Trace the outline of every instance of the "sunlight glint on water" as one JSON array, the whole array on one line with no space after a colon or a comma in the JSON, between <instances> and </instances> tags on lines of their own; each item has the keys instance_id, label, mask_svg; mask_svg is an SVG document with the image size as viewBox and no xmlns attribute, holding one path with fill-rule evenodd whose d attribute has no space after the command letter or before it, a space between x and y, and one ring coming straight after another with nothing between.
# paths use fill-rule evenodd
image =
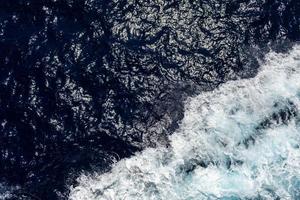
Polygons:
<instances>
[{"instance_id":1,"label":"sunlight glint on water","mask_svg":"<svg viewBox=\"0 0 300 200\"><path fill-rule=\"evenodd\" d=\"M70 200L139 200L173 200L232 199L247 198L270 199L300 199L300 121L299 117L300 97L300 46L296 46L287 54L270 53L266 58L266 63L262 65L260 71L256 77L251 79L227 82L217 89L211 92L203 93L198 96L190 98L186 103L185 116L179 128L170 138L171 143L170 148L147 149L135 156L116 163L111 172L104 174L81 175L78 180L79 185L71 189Z\"/></svg>"}]
</instances>

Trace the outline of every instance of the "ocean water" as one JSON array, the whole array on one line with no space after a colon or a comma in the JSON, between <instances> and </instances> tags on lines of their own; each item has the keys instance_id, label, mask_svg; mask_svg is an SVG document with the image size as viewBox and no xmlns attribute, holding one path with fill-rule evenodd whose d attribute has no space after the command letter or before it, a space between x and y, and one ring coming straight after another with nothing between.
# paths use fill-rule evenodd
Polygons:
<instances>
[{"instance_id":1,"label":"ocean water","mask_svg":"<svg viewBox=\"0 0 300 200\"><path fill-rule=\"evenodd\" d=\"M295 162L287 160L296 158L297 152L291 154L293 148L281 142L287 141L297 146L297 135L291 130L297 126L298 106L294 91L297 86L297 47L292 48L300 39L300 0L0 0L0 199L11 200L33 200L99 199L146 198L163 199L167 196L172 199L199 198L242 198L297 198L297 183ZM284 173L290 183L281 183L274 176L276 172L282 180L280 173ZM271 51L266 60L262 60ZM244 182L240 182L242 175Z\"/></svg>"},{"instance_id":2,"label":"ocean water","mask_svg":"<svg viewBox=\"0 0 300 200\"><path fill-rule=\"evenodd\" d=\"M223 84L211 92L205 92L187 99L185 103L184 117L175 133L169 137L170 147L148 148L132 157L120 161L114 165L111 171L103 174L91 173L83 173L78 179L78 186L71 187L70 200L207 200L267 199L272 200L276 199L293 200L300 199L300 119L299 115L300 103L300 46L296 45L289 52L284 54L271 52L267 54L259 69L258 73L254 78L232 81Z\"/></svg>"},{"instance_id":3,"label":"ocean water","mask_svg":"<svg viewBox=\"0 0 300 200\"><path fill-rule=\"evenodd\" d=\"M19 189L18 187L14 187L8 186L8 185L4 183L0 183L0 200L1 200L11 199L13 197L13 193L18 189Z\"/></svg>"}]
</instances>

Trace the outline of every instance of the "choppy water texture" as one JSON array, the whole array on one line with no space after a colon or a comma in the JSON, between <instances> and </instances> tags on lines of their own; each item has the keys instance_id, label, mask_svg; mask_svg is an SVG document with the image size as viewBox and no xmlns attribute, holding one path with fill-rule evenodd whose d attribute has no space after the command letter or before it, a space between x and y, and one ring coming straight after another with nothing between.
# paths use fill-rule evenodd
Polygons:
<instances>
[{"instance_id":1,"label":"choppy water texture","mask_svg":"<svg viewBox=\"0 0 300 200\"><path fill-rule=\"evenodd\" d=\"M13 196L14 191L18 189L19 188L7 186L6 184L2 183L0 183L0 200L4 200L12 198Z\"/></svg>"},{"instance_id":2,"label":"choppy water texture","mask_svg":"<svg viewBox=\"0 0 300 200\"><path fill-rule=\"evenodd\" d=\"M261 58L271 49L277 52L285 52L300 39L300 0L294 0L109 0L0 0L0 184L0 197L14 199L41 199L46 200L67 199L70 185L76 185L74 181L82 171L102 173L109 171L112 164L148 147L173 145L173 137L168 137L179 127L178 123L184 116L184 102L189 96L212 90L228 81L256 76L258 65L257 58ZM289 105L288 101L278 101L277 118L281 120L281 109L291 109L286 117L294 119L296 103ZM201 162L195 157L195 164L182 165L183 169L195 173L199 171L192 169ZM274 124L265 119L258 132L262 132ZM236 161L229 159L228 166L239 166L238 157ZM216 157L202 165L223 161ZM239 146L251 145L254 139L249 136L248 142ZM225 176L216 168L220 176Z\"/></svg>"},{"instance_id":3,"label":"choppy water texture","mask_svg":"<svg viewBox=\"0 0 300 200\"><path fill-rule=\"evenodd\" d=\"M267 56L266 61L255 78L228 82L211 92L205 92L195 97L189 98L186 103L185 114L179 129L170 138L170 148L150 148L131 158L121 161L114 166L111 172L104 174L83 175L78 179L80 185L72 189L70 200L95 200L122 199L165 200L170 199L174 200L237 199L300 199L300 120L299 116L300 100L300 46L296 46L287 55L283 54L271 53Z\"/></svg>"}]
</instances>

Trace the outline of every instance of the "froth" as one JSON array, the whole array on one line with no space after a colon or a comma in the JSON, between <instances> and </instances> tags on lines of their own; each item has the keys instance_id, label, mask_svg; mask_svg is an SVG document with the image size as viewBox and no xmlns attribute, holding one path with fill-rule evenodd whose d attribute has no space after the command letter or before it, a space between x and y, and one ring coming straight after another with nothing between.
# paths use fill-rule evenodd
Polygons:
<instances>
[{"instance_id":1,"label":"froth","mask_svg":"<svg viewBox=\"0 0 300 200\"><path fill-rule=\"evenodd\" d=\"M185 116L179 128L170 138L171 143L169 148L147 149L131 158L122 160L116 164L110 172L105 174L99 174L81 175L78 179L79 186L71 187L70 200L117 200L158 199L165 200L170 199L175 200L259 198L264 199L300 199L300 120L299 116L300 100L300 46L296 46L287 54L270 53L266 56L266 60L256 77L250 79L227 82L214 91L203 93L198 96L189 98L186 103Z\"/></svg>"}]
</instances>

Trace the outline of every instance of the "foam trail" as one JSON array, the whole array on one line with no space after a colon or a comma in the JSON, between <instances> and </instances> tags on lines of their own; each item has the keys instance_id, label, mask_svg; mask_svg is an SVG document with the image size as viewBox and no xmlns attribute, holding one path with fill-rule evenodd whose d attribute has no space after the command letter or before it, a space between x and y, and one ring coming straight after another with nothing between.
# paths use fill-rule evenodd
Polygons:
<instances>
[{"instance_id":1,"label":"foam trail","mask_svg":"<svg viewBox=\"0 0 300 200\"><path fill-rule=\"evenodd\" d=\"M118 162L109 173L103 174L82 175L78 179L79 185L71 189L69 200L174 200L253 199L300 199L300 120L299 116L300 98L300 46L296 46L287 54L281 54L271 53L267 55L266 62L261 68L257 76L251 79L228 82L212 92L203 93L198 96L189 99L186 104L185 116L180 127L170 138L171 143L170 148L147 149L133 157Z\"/></svg>"}]
</instances>

